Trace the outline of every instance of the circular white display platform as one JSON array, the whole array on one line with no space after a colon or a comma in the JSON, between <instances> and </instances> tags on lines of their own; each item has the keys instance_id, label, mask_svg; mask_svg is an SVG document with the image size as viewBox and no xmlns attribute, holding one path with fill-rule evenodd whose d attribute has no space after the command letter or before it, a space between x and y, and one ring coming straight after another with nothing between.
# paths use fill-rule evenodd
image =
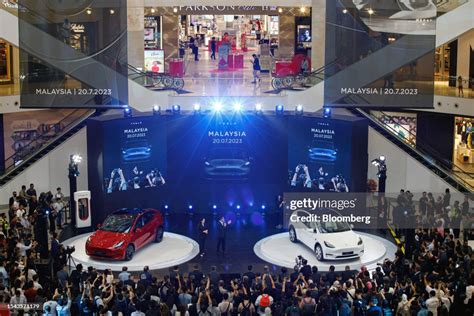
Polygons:
<instances>
[{"instance_id":1,"label":"circular white display platform","mask_svg":"<svg viewBox=\"0 0 474 316\"><path fill-rule=\"evenodd\" d=\"M85 244L87 239L91 233L79 235L62 242L64 246L75 246L75 251L71 255L77 265L81 263L85 268L91 265L100 270L107 269L114 271L121 271L123 266L127 266L129 271L142 271L144 266L148 265L151 270L162 269L172 267L189 261L199 254L199 246L197 242L187 237L173 233L165 232L163 239L160 243L151 243L136 252L132 260L128 261L120 261L92 258L87 255L85 251Z\"/></svg>"},{"instance_id":2,"label":"circular white display platform","mask_svg":"<svg viewBox=\"0 0 474 316\"><path fill-rule=\"evenodd\" d=\"M357 232L364 242L364 254L361 258L345 260L326 260L321 262L317 260L313 251L302 243L291 243L288 232L285 232L267 237L257 242L254 247L254 251L257 256L263 260L272 264L293 269L295 265L295 258L299 255L303 256L311 266L316 265L320 271L328 271L331 265L335 266L337 271L343 271L347 265L354 270L359 270L361 266L365 265L370 270L375 269L378 262L382 263L385 258L394 259L397 248L395 244L383 238L363 232Z\"/></svg>"}]
</instances>

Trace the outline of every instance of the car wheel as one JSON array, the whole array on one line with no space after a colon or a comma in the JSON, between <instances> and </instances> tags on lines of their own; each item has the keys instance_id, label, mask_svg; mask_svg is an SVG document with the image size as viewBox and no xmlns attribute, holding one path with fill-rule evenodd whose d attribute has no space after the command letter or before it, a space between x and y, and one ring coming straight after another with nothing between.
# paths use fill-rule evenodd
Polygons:
<instances>
[{"instance_id":1,"label":"car wheel","mask_svg":"<svg viewBox=\"0 0 474 316\"><path fill-rule=\"evenodd\" d=\"M298 241L295 229L292 226L289 231L290 241L294 243L296 243Z\"/></svg>"},{"instance_id":2,"label":"car wheel","mask_svg":"<svg viewBox=\"0 0 474 316\"><path fill-rule=\"evenodd\" d=\"M133 258L135 250L133 245L128 245L126 249L125 255L125 259L126 261L130 261Z\"/></svg>"},{"instance_id":3,"label":"car wheel","mask_svg":"<svg viewBox=\"0 0 474 316\"><path fill-rule=\"evenodd\" d=\"M155 241L157 243L161 242L163 240L164 230L162 227L158 227L156 232Z\"/></svg>"},{"instance_id":4,"label":"car wheel","mask_svg":"<svg viewBox=\"0 0 474 316\"><path fill-rule=\"evenodd\" d=\"M315 248L315 255L317 260L320 261L324 261L324 256L322 248L318 243Z\"/></svg>"}]
</instances>

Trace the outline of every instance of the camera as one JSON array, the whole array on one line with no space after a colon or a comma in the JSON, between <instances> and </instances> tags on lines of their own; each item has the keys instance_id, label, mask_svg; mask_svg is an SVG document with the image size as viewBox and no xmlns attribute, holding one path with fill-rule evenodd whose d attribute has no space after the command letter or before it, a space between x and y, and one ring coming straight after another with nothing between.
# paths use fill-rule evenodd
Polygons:
<instances>
[{"instance_id":1,"label":"camera","mask_svg":"<svg viewBox=\"0 0 474 316\"><path fill-rule=\"evenodd\" d=\"M303 164L299 164L298 167L300 169L302 169L306 166Z\"/></svg>"},{"instance_id":2,"label":"camera","mask_svg":"<svg viewBox=\"0 0 474 316\"><path fill-rule=\"evenodd\" d=\"M75 250L75 246L67 246L65 249L65 254L67 255L71 255Z\"/></svg>"},{"instance_id":3,"label":"camera","mask_svg":"<svg viewBox=\"0 0 474 316\"><path fill-rule=\"evenodd\" d=\"M298 270L302 268L304 265L303 261L305 261L304 257L300 255L298 255L295 259L296 267L298 267Z\"/></svg>"}]
</instances>

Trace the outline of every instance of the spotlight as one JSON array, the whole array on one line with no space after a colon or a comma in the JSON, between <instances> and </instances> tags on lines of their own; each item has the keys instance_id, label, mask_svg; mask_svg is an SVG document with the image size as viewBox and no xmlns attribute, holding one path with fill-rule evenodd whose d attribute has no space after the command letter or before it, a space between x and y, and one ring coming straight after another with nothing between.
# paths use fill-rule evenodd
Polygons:
<instances>
[{"instance_id":1,"label":"spotlight","mask_svg":"<svg viewBox=\"0 0 474 316\"><path fill-rule=\"evenodd\" d=\"M115 12L115 10L114 9L110 9L110 11L109 11L112 16Z\"/></svg>"},{"instance_id":2,"label":"spotlight","mask_svg":"<svg viewBox=\"0 0 474 316\"><path fill-rule=\"evenodd\" d=\"M174 105L173 104L172 109L173 114L179 114L180 112L180 105Z\"/></svg>"},{"instance_id":3,"label":"spotlight","mask_svg":"<svg viewBox=\"0 0 474 316\"><path fill-rule=\"evenodd\" d=\"M241 103L235 103L233 106L235 112L240 112L242 110L242 106Z\"/></svg>"},{"instance_id":4,"label":"spotlight","mask_svg":"<svg viewBox=\"0 0 474 316\"><path fill-rule=\"evenodd\" d=\"M345 15L348 11L347 9L343 9L342 11Z\"/></svg>"},{"instance_id":5,"label":"spotlight","mask_svg":"<svg viewBox=\"0 0 474 316\"><path fill-rule=\"evenodd\" d=\"M125 107L123 111L124 111L124 117L130 117L132 116L132 112L131 108L127 106L128 107Z\"/></svg>"},{"instance_id":6,"label":"spotlight","mask_svg":"<svg viewBox=\"0 0 474 316\"><path fill-rule=\"evenodd\" d=\"M373 9L371 8L369 8L367 12L368 12L369 15L373 15L375 13Z\"/></svg>"},{"instance_id":7,"label":"spotlight","mask_svg":"<svg viewBox=\"0 0 474 316\"><path fill-rule=\"evenodd\" d=\"M211 207L215 210L217 209L217 205L215 204Z\"/></svg>"},{"instance_id":8,"label":"spotlight","mask_svg":"<svg viewBox=\"0 0 474 316\"><path fill-rule=\"evenodd\" d=\"M193 209L193 205L189 204L188 207L189 210L192 210Z\"/></svg>"},{"instance_id":9,"label":"spotlight","mask_svg":"<svg viewBox=\"0 0 474 316\"><path fill-rule=\"evenodd\" d=\"M194 104L193 108L195 113L198 114L196 113L200 113L201 109L201 107L199 103L195 103L197 104Z\"/></svg>"},{"instance_id":10,"label":"spotlight","mask_svg":"<svg viewBox=\"0 0 474 316\"><path fill-rule=\"evenodd\" d=\"M301 13L305 13L306 12L306 8L305 7L301 7L300 10Z\"/></svg>"},{"instance_id":11,"label":"spotlight","mask_svg":"<svg viewBox=\"0 0 474 316\"><path fill-rule=\"evenodd\" d=\"M90 15L92 14L92 10L91 9L87 9L86 12L89 16Z\"/></svg>"},{"instance_id":12,"label":"spotlight","mask_svg":"<svg viewBox=\"0 0 474 316\"><path fill-rule=\"evenodd\" d=\"M177 13L178 12L178 8L176 7L174 7L173 10L174 13Z\"/></svg>"},{"instance_id":13,"label":"spotlight","mask_svg":"<svg viewBox=\"0 0 474 316\"><path fill-rule=\"evenodd\" d=\"M281 13L283 12L283 10L280 6L280 8L278 8L278 12Z\"/></svg>"},{"instance_id":14,"label":"spotlight","mask_svg":"<svg viewBox=\"0 0 474 316\"><path fill-rule=\"evenodd\" d=\"M263 203L261 206L262 211L263 209L264 211L266 207Z\"/></svg>"},{"instance_id":15,"label":"spotlight","mask_svg":"<svg viewBox=\"0 0 474 316\"><path fill-rule=\"evenodd\" d=\"M151 10L151 13L155 13L156 11L153 7Z\"/></svg>"},{"instance_id":16,"label":"spotlight","mask_svg":"<svg viewBox=\"0 0 474 316\"><path fill-rule=\"evenodd\" d=\"M153 108L153 115L157 115L160 114L160 110L161 110L159 105L154 105Z\"/></svg>"},{"instance_id":17,"label":"spotlight","mask_svg":"<svg viewBox=\"0 0 474 316\"><path fill-rule=\"evenodd\" d=\"M164 209L169 209L169 207L166 203L166 205L164 205Z\"/></svg>"},{"instance_id":18,"label":"spotlight","mask_svg":"<svg viewBox=\"0 0 474 316\"><path fill-rule=\"evenodd\" d=\"M213 108L214 112L218 112L222 111L223 105L222 107L222 103L217 101L217 103L216 101L213 105Z\"/></svg>"},{"instance_id":19,"label":"spotlight","mask_svg":"<svg viewBox=\"0 0 474 316\"><path fill-rule=\"evenodd\" d=\"M238 204L236 207L237 210L240 210L241 206Z\"/></svg>"},{"instance_id":20,"label":"spotlight","mask_svg":"<svg viewBox=\"0 0 474 316\"><path fill-rule=\"evenodd\" d=\"M295 107L295 111L297 115L302 115L303 113L303 107L302 105L298 105Z\"/></svg>"},{"instance_id":21,"label":"spotlight","mask_svg":"<svg viewBox=\"0 0 474 316\"><path fill-rule=\"evenodd\" d=\"M76 154L72 155L71 161L75 164L77 165L77 164L81 163L82 159L82 156L79 154Z\"/></svg>"},{"instance_id":22,"label":"spotlight","mask_svg":"<svg viewBox=\"0 0 474 316\"><path fill-rule=\"evenodd\" d=\"M275 108L276 114L278 115L282 115L284 112L284 106L282 105L277 105Z\"/></svg>"},{"instance_id":23,"label":"spotlight","mask_svg":"<svg viewBox=\"0 0 474 316\"><path fill-rule=\"evenodd\" d=\"M330 107L323 107L323 117L326 118L331 118L331 113L332 111Z\"/></svg>"},{"instance_id":24,"label":"spotlight","mask_svg":"<svg viewBox=\"0 0 474 316\"><path fill-rule=\"evenodd\" d=\"M259 103L258 102L255 106L255 110L257 113L261 113L262 111L262 105Z\"/></svg>"}]
</instances>

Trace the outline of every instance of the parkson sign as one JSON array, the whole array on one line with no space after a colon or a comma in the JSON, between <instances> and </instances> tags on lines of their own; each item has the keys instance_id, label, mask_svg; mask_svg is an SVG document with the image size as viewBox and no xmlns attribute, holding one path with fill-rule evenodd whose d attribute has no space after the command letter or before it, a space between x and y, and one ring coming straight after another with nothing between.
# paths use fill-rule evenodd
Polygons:
<instances>
[{"instance_id":1,"label":"parkson sign","mask_svg":"<svg viewBox=\"0 0 474 316\"><path fill-rule=\"evenodd\" d=\"M201 11L199 12L215 11L221 11L219 12L229 11L276 11L278 7L274 6L211 6L197 5L195 6L179 6L178 9L179 12L194 12Z\"/></svg>"}]
</instances>

